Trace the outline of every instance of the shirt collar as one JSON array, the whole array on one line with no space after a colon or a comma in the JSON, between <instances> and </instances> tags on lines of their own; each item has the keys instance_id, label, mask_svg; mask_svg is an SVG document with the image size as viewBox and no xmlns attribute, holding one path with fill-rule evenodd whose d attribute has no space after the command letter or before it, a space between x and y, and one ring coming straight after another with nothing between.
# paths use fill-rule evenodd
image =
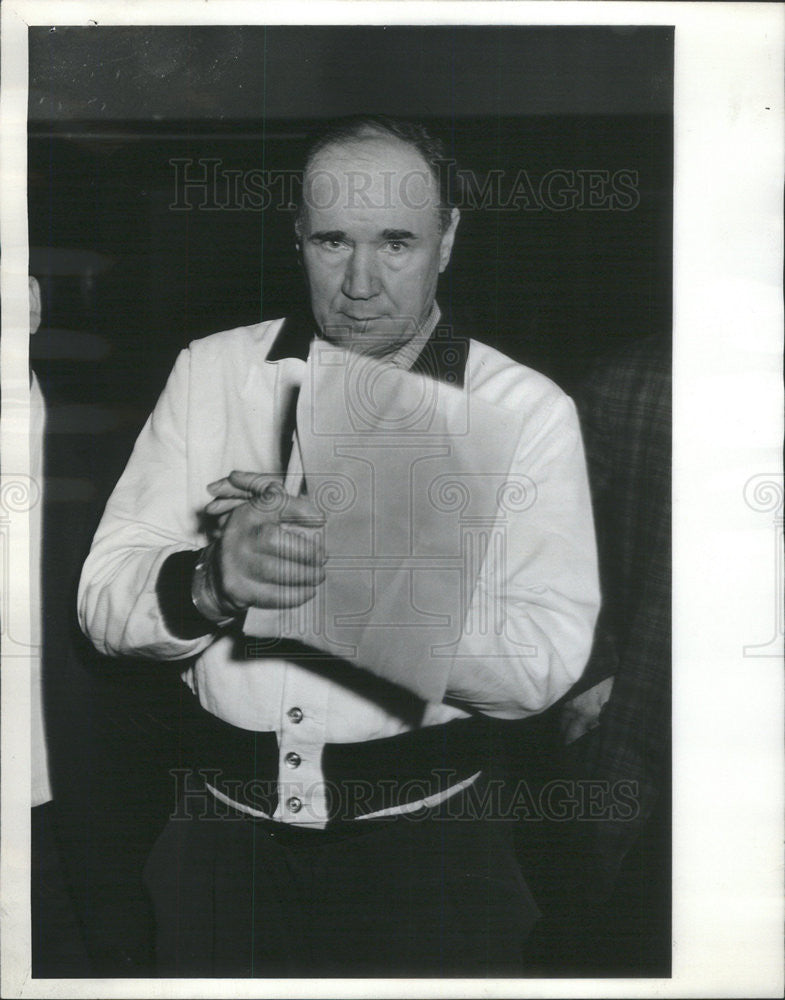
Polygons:
<instances>
[{"instance_id":1,"label":"shirt collar","mask_svg":"<svg viewBox=\"0 0 785 1000\"><path fill-rule=\"evenodd\" d=\"M443 322L440 307L434 302L430 314L419 331L392 356L391 362L399 367L416 372L458 387L463 387L470 338L456 335L454 328L447 322ZM309 312L302 311L291 315L284 320L266 360L273 362L291 358L307 359L311 343L315 336L313 319Z\"/></svg>"},{"instance_id":2,"label":"shirt collar","mask_svg":"<svg viewBox=\"0 0 785 1000\"><path fill-rule=\"evenodd\" d=\"M434 301L428 316L420 328L410 340L405 343L388 359L391 364L406 370L411 370L436 327L441 316L441 312L437 303Z\"/></svg>"}]
</instances>

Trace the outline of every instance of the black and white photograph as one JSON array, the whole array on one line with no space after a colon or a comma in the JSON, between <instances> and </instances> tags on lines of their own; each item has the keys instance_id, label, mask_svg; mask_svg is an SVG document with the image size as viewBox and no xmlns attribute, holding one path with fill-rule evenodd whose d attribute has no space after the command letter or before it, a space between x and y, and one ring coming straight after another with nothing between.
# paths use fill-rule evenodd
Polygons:
<instances>
[{"instance_id":1,"label":"black and white photograph","mask_svg":"<svg viewBox=\"0 0 785 1000\"><path fill-rule=\"evenodd\" d=\"M441 989L449 979L480 990L548 981L551 995L600 995L614 980L632 980L639 994L677 977L680 802L677 761L696 703L679 693L673 622L682 623L673 528L689 490L680 486L680 412L674 418L673 359L690 355L673 322L679 224L678 19L625 17L625 5L602 5L601 23L552 21L451 16L288 23L200 17L140 19L102 16L27 26L25 134L16 134L26 186L28 329L12 329L30 361L4 363L4 440L23 403L28 465L4 468L3 507L24 515L29 559L23 602L3 600L3 650L16 671L2 701L6 731L13 689L29 689L29 777L30 794L22 923L29 948L25 988L75 997L95 979L144 997L144 982L313 982L314 993L371 980ZM782 508L782 476L764 452L735 488L768 539ZM784 629L779 611L769 643L750 626L732 652L771 690ZM4 575L14 560L3 516ZM770 544L761 576L782 566ZM760 442L776 440L777 406Z\"/></svg>"}]
</instances>

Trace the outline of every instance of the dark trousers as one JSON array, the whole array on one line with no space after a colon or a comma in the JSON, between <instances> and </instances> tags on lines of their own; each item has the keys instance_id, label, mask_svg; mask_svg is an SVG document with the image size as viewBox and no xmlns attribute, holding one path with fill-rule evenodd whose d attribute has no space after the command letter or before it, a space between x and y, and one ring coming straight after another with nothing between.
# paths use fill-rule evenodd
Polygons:
<instances>
[{"instance_id":1,"label":"dark trousers","mask_svg":"<svg viewBox=\"0 0 785 1000\"><path fill-rule=\"evenodd\" d=\"M294 830L215 806L204 816L171 819L153 849L144 872L156 913L158 973L170 976L274 977L279 976L521 976L523 944L539 914L515 860L508 824L456 814L454 801L448 815L444 808L388 820L357 821L337 831Z\"/></svg>"}]
</instances>

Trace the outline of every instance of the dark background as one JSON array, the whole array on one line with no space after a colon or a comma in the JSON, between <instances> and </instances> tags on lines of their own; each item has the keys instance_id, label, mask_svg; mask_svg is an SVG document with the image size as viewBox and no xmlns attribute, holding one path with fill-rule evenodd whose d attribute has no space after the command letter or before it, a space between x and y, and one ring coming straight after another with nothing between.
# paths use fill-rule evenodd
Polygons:
<instances>
[{"instance_id":1,"label":"dark background","mask_svg":"<svg viewBox=\"0 0 785 1000\"><path fill-rule=\"evenodd\" d=\"M194 337L284 314L304 296L293 244L291 211L276 203L265 211L168 207L176 201L174 158L192 159L191 176L199 172L198 159L216 158L220 170L299 170L308 137L323 118L346 113L385 113L422 118L444 139L446 154L482 182L490 171L501 171L504 192L523 169L535 188L550 171L635 171L639 203L629 211L588 208L581 198L573 209L464 211L452 264L439 295L459 322L470 324L479 337L554 377L569 389L592 358L625 340L670 330L672 162L672 30L665 28L361 27L241 28L32 28L29 153L31 269L40 276L90 266L96 273L88 302L74 303L68 279L46 282L45 324L100 335L103 356L81 370L83 389L129 403L143 420L178 350ZM74 249L102 255L90 264L75 258Z\"/></svg>"},{"instance_id":2,"label":"dark background","mask_svg":"<svg viewBox=\"0 0 785 1000\"><path fill-rule=\"evenodd\" d=\"M47 402L44 574L44 673L53 779L62 814L61 837L95 966L107 975L140 974L146 959L145 903L133 875L170 806L171 788L156 778L182 759L170 720L177 675L167 667L104 661L80 638L74 615L76 581L100 513L178 351L196 336L286 314L303 299L303 284L294 252L291 211L278 203L262 211L198 208L177 211L173 158L218 159L221 170L297 171L310 134L324 119L341 114L383 113L421 119L443 138L447 155L482 181L490 171L501 171L503 191L522 170L535 186L551 171L635 171L639 201L631 210L594 210L581 203L565 209L464 211L452 262L438 295L455 322L573 391L594 359L629 341L653 334L670 337L671 303L673 32L670 28L586 27L106 27L30 29L29 203L31 267L44 292L43 324L30 349Z\"/></svg>"}]
</instances>

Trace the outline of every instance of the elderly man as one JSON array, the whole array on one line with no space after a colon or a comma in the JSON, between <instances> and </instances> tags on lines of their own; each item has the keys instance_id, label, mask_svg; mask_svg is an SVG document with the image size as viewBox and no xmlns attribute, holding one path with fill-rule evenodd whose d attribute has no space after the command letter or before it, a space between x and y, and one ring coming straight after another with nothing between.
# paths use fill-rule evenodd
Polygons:
<instances>
[{"instance_id":1,"label":"elderly man","mask_svg":"<svg viewBox=\"0 0 785 1000\"><path fill-rule=\"evenodd\" d=\"M79 603L82 628L105 654L184 661L183 738L193 745L201 784L189 784L147 863L146 876L155 907L160 972L183 975L388 975L513 974L520 970L521 945L539 915L515 861L506 825L488 814L488 789L498 766L494 725L542 711L568 689L585 667L598 605L596 558L582 447L573 405L551 382L476 341L445 341L436 294L438 278L448 265L460 217L441 186L440 147L420 126L381 117L342 122L314 142L307 160L296 233L310 298L310 321L274 320L201 339L182 352L105 511L82 575ZM529 501L506 519L503 546L484 555L492 570L471 575L458 656L416 662L392 623L379 642L367 656L338 656L317 627L306 634L278 626L293 610L315 607L340 575L324 545L333 515L316 502L305 444L310 413L302 410L315 350L322 346L400 379L400 393L439 383L446 401L438 414L449 435L462 399L471 401L475 431L483 411L495 414L479 448L511 457L500 473L527 477ZM395 520L398 498L367 508L382 535ZM473 613L480 602L490 609L490 628Z\"/></svg>"}]
</instances>

